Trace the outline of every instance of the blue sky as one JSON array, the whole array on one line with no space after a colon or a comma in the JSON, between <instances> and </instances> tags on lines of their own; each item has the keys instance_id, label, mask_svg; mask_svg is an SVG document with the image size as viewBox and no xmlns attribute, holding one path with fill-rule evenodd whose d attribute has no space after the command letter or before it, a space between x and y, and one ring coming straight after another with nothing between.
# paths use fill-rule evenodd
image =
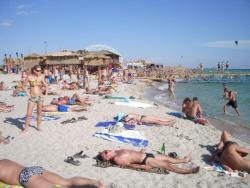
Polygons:
<instances>
[{"instance_id":1,"label":"blue sky","mask_svg":"<svg viewBox=\"0 0 250 188\"><path fill-rule=\"evenodd\" d=\"M208 67L215 67L218 61L230 61L231 67L250 68L250 0L209 0L205 1L199 0L67 0L38 0L34 1L28 0L0 0L0 59L3 59L5 53L15 56L15 52L26 54L33 53L44 53L45 49L44 41L47 41L47 51L50 52L64 49L73 50L83 49L90 45L97 44L106 44L118 50L125 60L143 58L158 63L169 65L182 65L192 67L196 67L198 63L203 63ZM233 42L238 40L238 46Z\"/></svg>"}]
</instances>

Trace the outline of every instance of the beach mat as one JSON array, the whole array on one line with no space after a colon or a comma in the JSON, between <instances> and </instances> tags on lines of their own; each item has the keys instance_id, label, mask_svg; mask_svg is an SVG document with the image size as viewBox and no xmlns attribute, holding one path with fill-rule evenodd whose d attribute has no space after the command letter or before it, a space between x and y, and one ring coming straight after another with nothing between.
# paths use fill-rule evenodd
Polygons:
<instances>
[{"instance_id":1,"label":"beach mat","mask_svg":"<svg viewBox=\"0 0 250 188\"><path fill-rule=\"evenodd\" d=\"M118 133L113 133L108 131L110 130L106 129L105 129L101 132L96 132L93 136L107 140L115 142L128 144L132 145L136 147L144 147L148 146L148 141L141 132L133 130L124 130Z\"/></svg>"},{"instance_id":2,"label":"beach mat","mask_svg":"<svg viewBox=\"0 0 250 188\"><path fill-rule=\"evenodd\" d=\"M0 188L25 188L23 186L19 185L9 185L2 182L0 182ZM55 185L55 187L62 187L59 185Z\"/></svg>"},{"instance_id":3,"label":"beach mat","mask_svg":"<svg viewBox=\"0 0 250 188\"><path fill-rule=\"evenodd\" d=\"M146 103L134 101L129 101L131 102L116 102L113 104L118 105L119 105L131 107L138 108L145 108L154 107L154 105Z\"/></svg>"},{"instance_id":4,"label":"beach mat","mask_svg":"<svg viewBox=\"0 0 250 188\"><path fill-rule=\"evenodd\" d=\"M96 125L96 127L106 127L113 126L118 122L114 121L111 121L107 122L98 122ZM135 128L135 126L133 125L124 124L124 128L125 128L129 130L131 130Z\"/></svg>"},{"instance_id":5,"label":"beach mat","mask_svg":"<svg viewBox=\"0 0 250 188\"><path fill-rule=\"evenodd\" d=\"M61 118L60 116L47 115L43 115L42 117L42 121L50 121L57 120ZM31 121L37 121L37 116L33 115L31 117ZM17 118L20 120L25 122L25 118L27 118L25 116L21 118Z\"/></svg>"},{"instance_id":6,"label":"beach mat","mask_svg":"<svg viewBox=\"0 0 250 188\"><path fill-rule=\"evenodd\" d=\"M97 159L96 160L96 164L94 166L103 168L112 167L116 167L121 168L134 170L139 171L150 173L163 174L169 174L169 171L165 169L159 168L153 168L147 171L143 169L134 169L124 166L125 167L116 165L109 161L101 161Z\"/></svg>"},{"instance_id":7,"label":"beach mat","mask_svg":"<svg viewBox=\"0 0 250 188\"><path fill-rule=\"evenodd\" d=\"M167 114L174 116L178 118L183 118L184 117L184 113L180 112L168 112Z\"/></svg>"}]
</instances>

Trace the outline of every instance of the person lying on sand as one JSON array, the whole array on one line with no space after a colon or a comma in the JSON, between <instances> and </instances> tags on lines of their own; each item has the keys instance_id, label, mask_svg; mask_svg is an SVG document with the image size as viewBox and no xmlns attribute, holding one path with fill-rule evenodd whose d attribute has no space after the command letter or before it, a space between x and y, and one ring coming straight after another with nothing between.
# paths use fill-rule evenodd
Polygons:
<instances>
[{"instance_id":1,"label":"person lying on sand","mask_svg":"<svg viewBox=\"0 0 250 188\"><path fill-rule=\"evenodd\" d=\"M211 160L217 162L219 162L225 169L226 170L230 171L235 170L242 171L246 171L250 174L250 160L245 158L250 152L250 150L246 148L239 146L236 142L230 141L231 135L228 131L223 131L222 133L220 142L217 145L217 151L212 155Z\"/></svg>"},{"instance_id":2,"label":"person lying on sand","mask_svg":"<svg viewBox=\"0 0 250 188\"><path fill-rule=\"evenodd\" d=\"M72 97L70 97L66 96L57 98L58 99L54 98L51 103L51 104L56 105L80 105L84 106L85 105L90 105L91 103L91 99L90 101L89 97L80 97L78 94L74 93Z\"/></svg>"},{"instance_id":3,"label":"person lying on sand","mask_svg":"<svg viewBox=\"0 0 250 188\"><path fill-rule=\"evenodd\" d=\"M77 82L66 83L68 82L66 81L65 80L62 88L64 90L78 90L79 88L79 83Z\"/></svg>"},{"instance_id":4,"label":"person lying on sand","mask_svg":"<svg viewBox=\"0 0 250 188\"><path fill-rule=\"evenodd\" d=\"M12 111L14 107L14 105L8 105L2 102L0 102L0 112L4 112L7 113Z\"/></svg>"},{"instance_id":5,"label":"person lying on sand","mask_svg":"<svg viewBox=\"0 0 250 188\"><path fill-rule=\"evenodd\" d=\"M85 110L87 109L82 106L74 106L58 105L46 105L42 107L42 111L45 112L76 112L87 111Z\"/></svg>"},{"instance_id":6,"label":"person lying on sand","mask_svg":"<svg viewBox=\"0 0 250 188\"><path fill-rule=\"evenodd\" d=\"M193 97L193 98L192 102L189 98L185 98L187 99L182 102L186 101L185 102L182 106L182 110L185 112L186 118L196 123L198 123L204 125L208 123L209 124L208 120L204 119L202 113L202 108L200 104L199 105L198 97Z\"/></svg>"},{"instance_id":7,"label":"person lying on sand","mask_svg":"<svg viewBox=\"0 0 250 188\"><path fill-rule=\"evenodd\" d=\"M97 88L99 89L92 89L85 92L84 94L87 94L100 95L110 94L111 93L111 89L109 88L102 88L104 89Z\"/></svg>"},{"instance_id":8,"label":"person lying on sand","mask_svg":"<svg viewBox=\"0 0 250 188\"><path fill-rule=\"evenodd\" d=\"M5 85L3 81L1 81L0 84L0 90L4 90L5 89Z\"/></svg>"},{"instance_id":9,"label":"person lying on sand","mask_svg":"<svg viewBox=\"0 0 250 188\"><path fill-rule=\"evenodd\" d=\"M25 167L15 162L6 159L2 159L1 161L0 159L0 181L6 184L13 185L20 185L29 188L50 188L54 187L58 185L65 187L75 187L88 186L102 188L105 186L102 183L102 182L90 179L80 177L64 178L39 166Z\"/></svg>"},{"instance_id":10,"label":"person lying on sand","mask_svg":"<svg viewBox=\"0 0 250 188\"><path fill-rule=\"evenodd\" d=\"M27 95L24 83L25 82L21 80L21 81L18 82L17 86L15 86L15 89L13 91L13 96L26 96Z\"/></svg>"},{"instance_id":11,"label":"person lying on sand","mask_svg":"<svg viewBox=\"0 0 250 188\"><path fill-rule=\"evenodd\" d=\"M128 124L135 125L146 125L150 124L167 126L173 126L176 122L176 120L172 118L165 118L165 119L157 117L157 116L142 115L136 114L128 114L123 118L123 122Z\"/></svg>"},{"instance_id":12,"label":"person lying on sand","mask_svg":"<svg viewBox=\"0 0 250 188\"><path fill-rule=\"evenodd\" d=\"M97 157L99 160L104 161L110 161L115 164L121 166L129 167L129 168L149 170L153 168L161 168L177 173L181 174L185 174L198 173L199 171L199 167L191 168L188 169L180 168L172 164L174 164L187 163L191 161L191 157L185 157L181 159L178 159L172 158L166 155L154 155L150 153L146 153L142 151L140 151L121 149L123 150L105 150L99 153Z\"/></svg>"}]
</instances>

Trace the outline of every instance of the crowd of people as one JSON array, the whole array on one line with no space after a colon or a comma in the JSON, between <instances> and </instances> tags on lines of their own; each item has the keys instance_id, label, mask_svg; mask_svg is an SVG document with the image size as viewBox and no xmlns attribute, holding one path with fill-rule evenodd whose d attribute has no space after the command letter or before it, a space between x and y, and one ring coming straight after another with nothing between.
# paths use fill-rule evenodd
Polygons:
<instances>
[{"instance_id":1,"label":"crowd of people","mask_svg":"<svg viewBox=\"0 0 250 188\"><path fill-rule=\"evenodd\" d=\"M35 105L37 109L37 130L41 130L42 112L77 112L86 110L94 101L88 97L82 97L75 93L71 96L64 96L55 98L47 105L44 104L44 98L49 92L49 85L55 83L61 85L61 90L71 90L84 89L87 94L110 94L118 81L129 84L133 84L133 79L139 75L145 77L151 74L157 75L160 71L156 68L149 70L151 71L130 68L123 70L119 70L114 73L111 65L104 68L99 68L96 74L98 84L97 88L91 88L90 83L90 76L86 68L68 69L64 67L55 66L51 69L37 65L32 68L31 72L25 71L22 72L22 78L14 89L13 96L23 96L28 95L28 104L25 122L25 126L22 132L28 132L30 125L30 121ZM0 181L7 184L18 185L22 185L28 187L51 187L54 185L59 185L69 187L85 185L92 185L98 187L104 187L103 182L77 177L66 179L39 166L28 167L24 167L12 161L6 160L0 160ZM156 155L143 151L139 151L122 149L120 150L104 150L98 154L98 159L102 161L110 161L119 166L125 166L131 168L149 170L153 168L162 168L180 174L187 174L198 173L200 169L199 166L192 168L181 168L176 166L176 164L191 162L189 155L183 158L173 158L166 155ZM224 130L221 137L221 140L217 146L217 150L210 159L221 163L226 170L242 170L250 172L250 161L244 158L250 152L245 148L241 147L230 141L230 134ZM132 125L152 124L172 127L176 122L176 118L162 118L150 115L128 114L122 119L124 123ZM203 116L202 108L197 97L191 99L188 97L184 99L182 106L182 111L187 119L194 121L196 123L204 124L209 123ZM229 101L224 108L225 113L227 106L232 106L239 115L235 93L226 87L224 88L224 98ZM168 94L171 99L175 99L174 89L176 80L174 76L168 76ZM0 89L4 89L4 83L1 81Z\"/></svg>"}]
</instances>

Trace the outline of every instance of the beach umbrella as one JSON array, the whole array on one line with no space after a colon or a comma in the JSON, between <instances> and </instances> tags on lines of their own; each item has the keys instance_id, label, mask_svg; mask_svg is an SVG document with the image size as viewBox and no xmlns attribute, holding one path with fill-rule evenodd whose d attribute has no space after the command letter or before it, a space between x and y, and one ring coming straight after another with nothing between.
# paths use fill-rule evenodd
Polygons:
<instances>
[{"instance_id":1,"label":"beach umbrella","mask_svg":"<svg viewBox=\"0 0 250 188\"><path fill-rule=\"evenodd\" d=\"M235 41L235 45L238 46L238 41Z\"/></svg>"},{"instance_id":2,"label":"beach umbrella","mask_svg":"<svg viewBox=\"0 0 250 188\"><path fill-rule=\"evenodd\" d=\"M4 56L5 56L6 59L7 55L6 52Z\"/></svg>"},{"instance_id":3,"label":"beach umbrella","mask_svg":"<svg viewBox=\"0 0 250 188\"><path fill-rule=\"evenodd\" d=\"M21 58L23 58L23 54L21 52Z\"/></svg>"},{"instance_id":4,"label":"beach umbrella","mask_svg":"<svg viewBox=\"0 0 250 188\"><path fill-rule=\"evenodd\" d=\"M16 52L16 55L18 59L18 52Z\"/></svg>"},{"instance_id":5,"label":"beach umbrella","mask_svg":"<svg viewBox=\"0 0 250 188\"><path fill-rule=\"evenodd\" d=\"M9 58L11 58L11 54L9 54Z\"/></svg>"}]
</instances>

